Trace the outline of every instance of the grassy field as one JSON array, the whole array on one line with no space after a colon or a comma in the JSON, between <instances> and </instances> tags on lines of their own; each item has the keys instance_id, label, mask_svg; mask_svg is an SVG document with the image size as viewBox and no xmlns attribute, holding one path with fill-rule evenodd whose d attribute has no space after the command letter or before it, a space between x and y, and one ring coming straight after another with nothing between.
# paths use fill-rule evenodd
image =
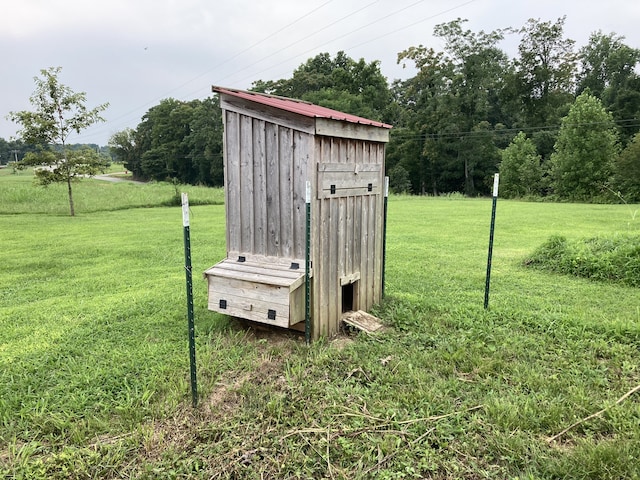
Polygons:
<instances>
[{"instance_id":1,"label":"grassy field","mask_svg":"<svg viewBox=\"0 0 640 480\"><path fill-rule=\"evenodd\" d=\"M127 182L111 182L86 179L73 184L73 193L76 212L80 215L89 213L137 208L180 205L179 194L174 186L154 182L138 185ZM33 173L31 169L15 172L10 168L0 169L0 214L13 214L36 213L54 215L69 215L69 208L66 184L54 184L47 187L35 186ZM182 189L189 194L190 204L222 204L224 200L223 190L203 187L186 186ZM115 178L121 178L122 167L115 165L108 169Z\"/></svg>"},{"instance_id":2,"label":"grassy field","mask_svg":"<svg viewBox=\"0 0 640 480\"><path fill-rule=\"evenodd\" d=\"M491 201L482 199L391 197L389 207L386 301L374 311L388 327L376 337L349 333L307 346L297 334L249 329L237 321L206 311L206 285L197 274L225 256L222 191L185 187L197 204L190 209L200 402L194 411L190 400L181 216L180 207L171 207L174 185L113 184L89 179L77 184L77 218L68 218L65 189L32 187L29 173L0 172L0 473L5 478L350 478L521 478L640 478L640 392L621 398L640 384L640 297L638 288L560 275L523 267L523 260L554 234L573 239L620 233L640 235L636 206L498 202L490 309L482 309Z\"/></svg>"}]
</instances>

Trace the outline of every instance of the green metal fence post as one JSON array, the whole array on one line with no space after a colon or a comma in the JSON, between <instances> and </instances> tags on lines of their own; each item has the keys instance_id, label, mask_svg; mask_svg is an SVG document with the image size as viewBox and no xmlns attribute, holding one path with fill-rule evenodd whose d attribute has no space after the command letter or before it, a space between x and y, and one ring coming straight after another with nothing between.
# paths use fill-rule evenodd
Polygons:
<instances>
[{"instance_id":1,"label":"green metal fence post","mask_svg":"<svg viewBox=\"0 0 640 480\"><path fill-rule=\"evenodd\" d=\"M310 243L311 227L310 223L311 213L311 184L308 180L306 183L305 208L305 336L306 344L309 345L311 337L310 301L310 270L311 266L310 253Z\"/></svg>"},{"instance_id":2,"label":"green metal fence post","mask_svg":"<svg viewBox=\"0 0 640 480\"><path fill-rule=\"evenodd\" d=\"M384 193L383 216L383 241L382 264L382 282L381 280L382 288L382 298L386 297L385 296L385 281L386 259L386 249L387 227L388 202L389 188L389 177L385 175Z\"/></svg>"},{"instance_id":3,"label":"green metal fence post","mask_svg":"<svg viewBox=\"0 0 640 480\"><path fill-rule=\"evenodd\" d=\"M484 308L487 309L489 304L489 297L490 283L492 259L493 245L494 240L495 218L498 194L499 175L497 172L494 176L493 194L492 203L492 212L490 230L490 234L488 255L486 277L485 285Z\"/></svg>"},{"instance_id":4,"label":"green metal fence post","mask_svg":"<svg viewBox=\"0 0 640 480\"><path fill-rule=\"evenodd\" d=\"M182 193L182 203L183 225L184 236L185 258L186 287L187 299L188 332L189 340L190 372L192 403L194 409L197 405L197 388L196 365L195 340L194 313L192 286L192 273L191 256L190 237L189 210L188 197L186 193Z\"/></svg>"}]
</instances>

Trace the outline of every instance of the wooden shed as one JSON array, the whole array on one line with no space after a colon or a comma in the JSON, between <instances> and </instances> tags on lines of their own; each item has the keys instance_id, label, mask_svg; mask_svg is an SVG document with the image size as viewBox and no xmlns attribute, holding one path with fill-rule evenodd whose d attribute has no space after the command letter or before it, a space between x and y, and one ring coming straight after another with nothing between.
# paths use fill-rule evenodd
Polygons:
<instances>
[{"instance_id":1,"label":"wooden shed","mask_svg":"<svg viewBox=\"0 0 640 480\"><path fill-rule=\"evenodd\" d=\"M310 318L312 339L332 335L338 331L343 314L348 311L367 310L381 300L383 273L383 242L384 168L385 149L391 126L300 101L233 89L212 87L219 94L224 124L224 160L227 257L204 273L208 283L208 309L225 314L281 327L304 329L305 309L306 185L310 184Z\"/></svg>"}]
</instances>

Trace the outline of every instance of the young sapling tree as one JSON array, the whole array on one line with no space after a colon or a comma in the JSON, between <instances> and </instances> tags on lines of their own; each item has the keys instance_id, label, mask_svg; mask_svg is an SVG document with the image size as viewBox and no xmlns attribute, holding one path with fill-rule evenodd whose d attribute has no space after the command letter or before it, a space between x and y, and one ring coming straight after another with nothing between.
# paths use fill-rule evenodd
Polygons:
<instances>
[{"instance_id":1,"label":"young sapling tree","mask_svg":"<svg viewBox=\"0 0 640 480\"><path fill-rule=\"evenodd\" d=\"M36 146L39 150L27 154L22 161L16 163L16 168L36 167L35 174L40 184L63 183L67 184L70 212L71 217L75 215L72 187L72 182L86 176L92 176L104 171L109 162L91 148L73 150L68 147L68 137L74 133L78 134L83 130L98 122L105 121L99 114L108 107L108 102L91 109L86 108L86 96L84 92L77 93L67 86L60 83L58 77L61 71L61 66L41 70L41 77L34 77L36 88L30 99L33 111L10 112L8 118L22 126L18 133L24 143Z\"/></svg>"}]
</instances>

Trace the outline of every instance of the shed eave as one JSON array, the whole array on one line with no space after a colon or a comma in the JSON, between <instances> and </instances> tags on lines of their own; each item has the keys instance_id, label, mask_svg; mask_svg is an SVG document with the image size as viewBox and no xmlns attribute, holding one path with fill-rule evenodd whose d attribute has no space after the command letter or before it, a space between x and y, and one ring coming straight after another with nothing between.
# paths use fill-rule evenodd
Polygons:
<instances>
[{"instance_id":1,"label":"shed eave","mask_svg":"<svg viewBox=\"0 0 640 480\"><path fill-rule=\"evenodd\" d=\"M389 143L389 129L376 127L371 125L355 123L334 119L316 117L315 122L315 135L346 138L367 141L385 143Z\"/></svg>"},{"instance_id":2,"label":"shed eave","mask_svg":"<svg viewBox=\"0 0 640 480\"><path fill-rule=\"evenodd\" d=\"M283 97L216 86L212 86L212 91L221 94L227 95L292 113L307 117L319 119L326 119L388 130L392 128L391 125L342 112L303 101Z\"/></svg>"}]
</instances>

